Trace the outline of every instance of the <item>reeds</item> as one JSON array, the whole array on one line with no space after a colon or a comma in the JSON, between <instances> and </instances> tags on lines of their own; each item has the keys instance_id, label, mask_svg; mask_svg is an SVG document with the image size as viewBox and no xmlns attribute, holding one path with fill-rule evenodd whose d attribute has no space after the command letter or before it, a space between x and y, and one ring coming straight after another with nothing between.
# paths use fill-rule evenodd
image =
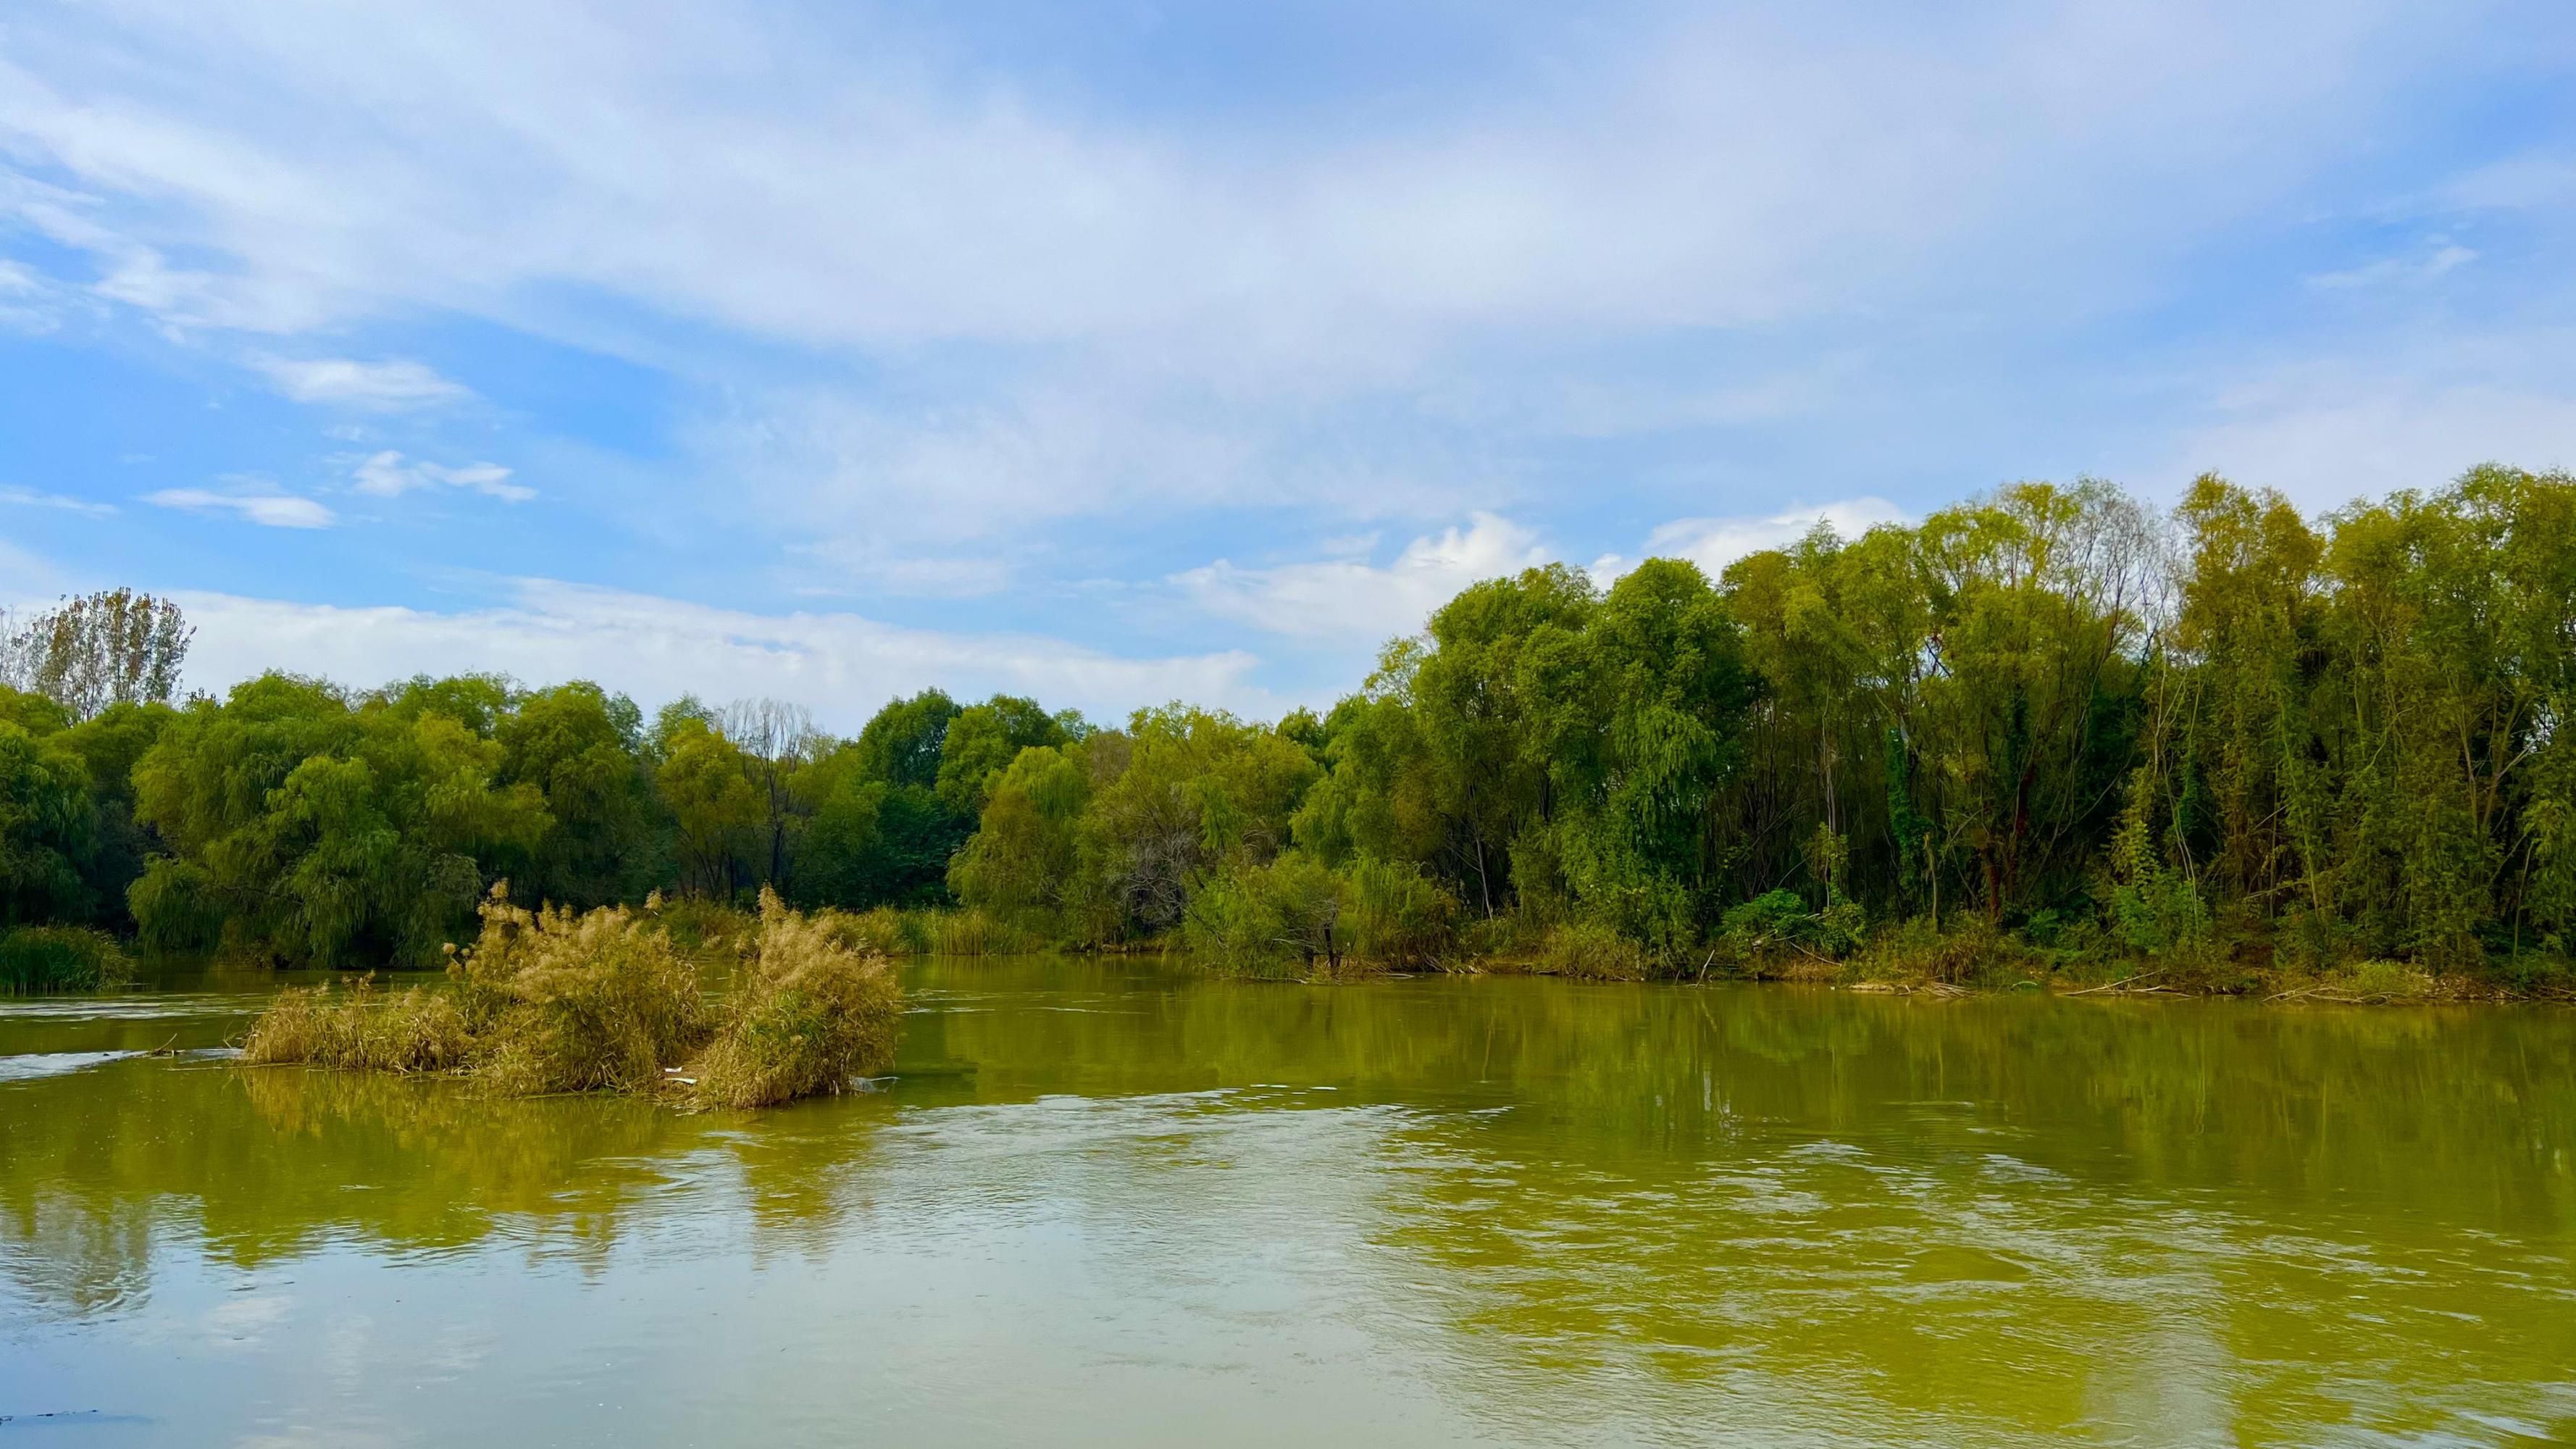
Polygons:
<instances>
[{"instance_id":1,"label":"reeds","mask_svg":"<svg viewBox=\"0 0 2576 1449\"><path fill-rule=\"evenodd\" d=\"M730 1002L711 1008L694 965L656 911L603 908L579 916L559 907L527 911L498 887L480 909L483 928L474 946L452 949L447 984L387 994L367 978L341 992L327 986L283 992L253 1026L244 1042L245 1060L388 1072L449 1072L469 1075L510 1096L605 1090L662 1095L695 1105L758 1106L838 1089L856 1073L882 1070L891 1060L901 995L886 954L851 939L850 919L829 911L807 918L764 891L761 913L741 936L743 969Z\"/></svg>"},{"instance_id":2,"label":"reeds","mask_svg":"<svg viewBox=\"0 0 2576 1449\"><path fill-rule=\"evenodd\" d=\"M831 911L808 917L787 909L772 892L763 891L756 941L722 1022L706 1051L684 1071L700 1104L736 1108L757 1107L839 1090L856 1076L882 1070L892 1062L901 996L889 955L864 943L868 934L856 919Z\"/></svg>"},{"instance_id":3,"label":"reeds","mask_svg":"<svg viewBox=\"0 0 2576 1449\"><path fill-rule=\"evenodd\" d=\"M416 987L388 995L369 976L336 994L330 985L285 990L257 1020L243 1042L244 1060L256 1064L294 1063L402 1074L464 1070L475 1053L476 1039L453 993Z\"/></svg>"}]
</instances>

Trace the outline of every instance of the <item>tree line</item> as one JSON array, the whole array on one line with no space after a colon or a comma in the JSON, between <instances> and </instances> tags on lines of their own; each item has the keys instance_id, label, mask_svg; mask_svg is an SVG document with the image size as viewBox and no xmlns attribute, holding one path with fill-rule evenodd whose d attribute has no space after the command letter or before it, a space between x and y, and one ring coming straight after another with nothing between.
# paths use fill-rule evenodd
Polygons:
<instances>
[{"instance_id":1,"label":"tree line","mask_svg":"<svg viewBox=\"0 0 2576 1449\"><path fill-rule=\"evenodd\" d=\"M368 692L271 674L214 699L168 702L185 626L154 600L80 601L20 631L0 705L0 921L95 921L160 948L221 949L292 963L423 964L464 930L489 884L577 906L636 900L655 888L736 903L769 886L800 906L960 906L1028 938L1097 949L1178 942L1235 966L1434 965L1487 957L1642 975L1963 939L2070 957L2297 965L2396 959L2433 971L2563 971L2576 910L2576 478L2483 467L2435 493L2404 492L2312 520L2277 495L2203 477L2165 514L2104 483L2022 484L1853 539L1823 529L1707 576L1688 561L1653 559L1605 584L1562 564L1470 586L1382 653L1370 677L1332 708L1261 723L1176 703L1109 727L1011 695L963 706L936 689L890 703L846 740L784 704L674 702L654 714L586 682L530 691L495 676L411 680Z\"/></svg>"}]
</instances>

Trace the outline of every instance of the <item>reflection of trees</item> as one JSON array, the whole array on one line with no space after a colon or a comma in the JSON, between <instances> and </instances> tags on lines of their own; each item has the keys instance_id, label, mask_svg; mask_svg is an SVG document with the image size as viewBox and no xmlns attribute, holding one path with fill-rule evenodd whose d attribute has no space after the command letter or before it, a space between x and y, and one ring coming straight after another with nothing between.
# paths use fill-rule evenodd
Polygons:
<instances>
[{"instance_id":1,"label":"reflection of trees","mask_svg":"<svg viewBox=\"0 0 2576 1449\"><path fill-rule=\"evenodd\" d=\"M35 1302L77 1314L111 1307L142 1290L154 1235L175 1225L199 1240L205 1256L248 1268L313 1249L340 1233L395 1252L436 1252L481 1244L506 1227L562 1251L595 1258L674 1180L732 1168L715 1186L749 1195L755 1234L839 1211L835 1188L867 1143L882 1104L842 1101L829 1129L765 1137L727 1116L686 1117L630 1100L599 1097L500 1099L453 1081L283 1068L184 1067L129 1061L22 1085L0 1104L0 1230L8 1272Z\"/></svg>"}]
</instances>

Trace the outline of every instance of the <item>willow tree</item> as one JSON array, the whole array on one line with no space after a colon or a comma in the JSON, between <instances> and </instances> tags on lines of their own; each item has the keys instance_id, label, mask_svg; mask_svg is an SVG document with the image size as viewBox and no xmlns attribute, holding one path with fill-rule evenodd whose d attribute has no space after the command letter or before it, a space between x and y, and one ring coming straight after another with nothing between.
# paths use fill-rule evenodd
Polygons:
<instances>
[{"instance_id":1,"label":"willow tree","mask_svg":"<svg viewBox=\"0 0 2576 1449\"><path fill-rule=\"evenodd\" d=\"M236 950L301 964L425 964L468 923L498 861L527 853L551 823L536 785L497 781L507 751L446 712L402 709L381 696L359 702L317 682L271 674L237 687L225 701L197 700L170 721L132 769L137 817L157 831L171 854L152 860L129 894L138 929L163 944L200 944L211 926Z\"/></svg>"},{"instance_id":2,"label":"willow tree","mask_svg":"<svg viewBox=\"0 0 2576 1449\"><path fill-rule=\"evenodd\" d=\"M15 721L0 718L0 928L25 923L87 919L91 900L81 872L92 842L88 774L81 760L61 743L59 732L40 737Z\"/></svg>"}]
</instances>

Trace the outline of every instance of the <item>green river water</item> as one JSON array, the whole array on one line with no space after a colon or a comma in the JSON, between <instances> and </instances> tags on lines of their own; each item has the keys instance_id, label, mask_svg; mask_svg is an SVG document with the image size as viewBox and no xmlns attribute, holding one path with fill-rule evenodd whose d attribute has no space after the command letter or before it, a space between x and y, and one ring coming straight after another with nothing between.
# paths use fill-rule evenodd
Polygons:
<instances>
[{"instance_id":1,"label":"green river water","mask_svg":"<svg viewBox=\"0 0 2576 1449\"><path fill-rule=\"evenodd\" d=\"M2554 1007L2398 1010L2013 996L1937 1001L1782 987L1647 987L1479 977L1316 987L1223 983L1163 962L1038 959L918 963L897 1076L872 1091L758 1114L689 1116L609 1098L492 1101L454 1083L236 1067L217 1054L276 979L176 978L122 997L0 1003L0 1443L228 1445L1389 1444L2478 1444L2576 1441L2576 1012Z\"/></svg>"}]
</instances>

